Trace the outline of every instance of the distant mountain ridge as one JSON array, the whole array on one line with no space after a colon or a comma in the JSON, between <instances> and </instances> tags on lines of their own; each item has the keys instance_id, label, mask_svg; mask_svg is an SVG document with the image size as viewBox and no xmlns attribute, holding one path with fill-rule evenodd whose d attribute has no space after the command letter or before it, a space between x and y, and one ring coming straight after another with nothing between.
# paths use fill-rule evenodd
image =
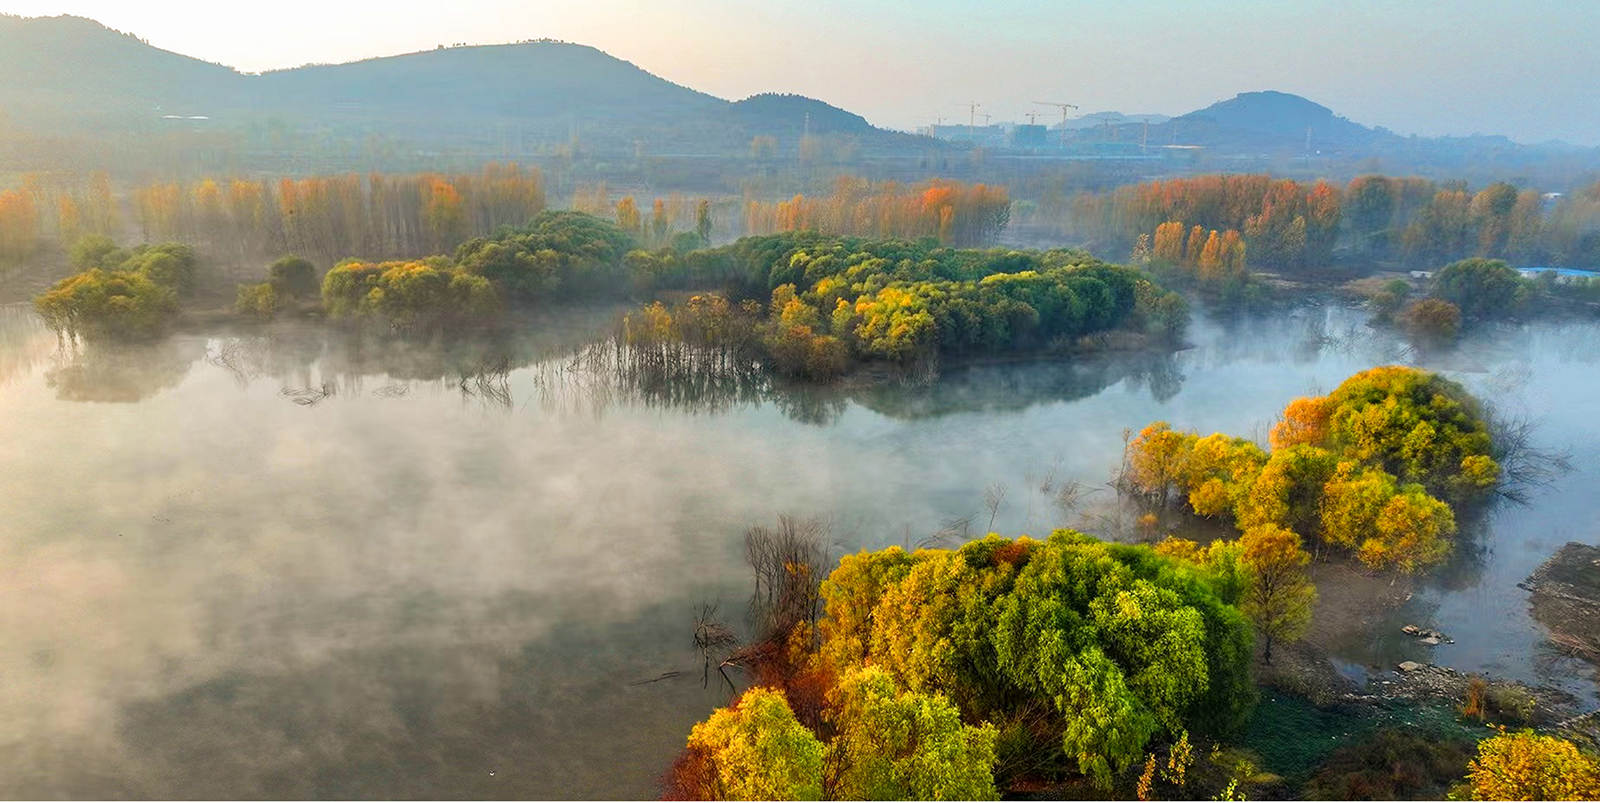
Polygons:
<instances>
[{"instance_id":1,"label":"distant mountain ridge","mask_svg":"<svg viewBox=\"0 0 1600 803\"><path fill-rule=\"evenodd\" d=\"M158 127L163 117L208 117L223 125L244 117L280 119L321 126L381 128L403 122L407 132L430 132L514 125L555 140L582 129L629 143L637 137L743 146L754 133L798 138L805 130L899 140L906 136L874 127L857 114L799 95L761 94L735 103L671 82L590 46L545 40L502 45L460 46L329 65L314 65L249 74L163 50L79 16L32 18L0 16L0 108L9 111L10 125L42 132L97 132Z\"/></svg>"},{"instance_id":2,"label":"distant mountain ridge","mask_svg":"<svg viewBox=\"0 0 1600 803\"><path fill-rule=\"evenodd\" d=\"M296 130L325 142L405 139L419 151L491 152L514 137L521 153L532 143L547 153L571 143L591 152L703 155L747 153L751 136L770 135L786 141L785 151L804 133L854 137L870 151L912 151L963 146L881 129L854 113L812 98L768 92L734 102L679 85L590 46L545 40L451 48L251 74L163 50L85 18L68 16L32 18L0 15L0 126L48 137L101 137L123 133L157 134L173 126L172 118L207 118L193 125L250 134L259 144L262 130ZM1486 157L1512 162L1547 152L1498 137L1411 138L1356 123L1313 101L1280 91L1248 92L1177 117L1100 112L1068 121L1066 126L1091 139L1104 126L1115 143L1202 146L1219 153L1279 157L1313 153L1355 158L1394 155L1412 164L1467 164ZM1593 162L1600 151L1552 147L1549 152L1577 152Z\"/></svg>"}]
</instances>

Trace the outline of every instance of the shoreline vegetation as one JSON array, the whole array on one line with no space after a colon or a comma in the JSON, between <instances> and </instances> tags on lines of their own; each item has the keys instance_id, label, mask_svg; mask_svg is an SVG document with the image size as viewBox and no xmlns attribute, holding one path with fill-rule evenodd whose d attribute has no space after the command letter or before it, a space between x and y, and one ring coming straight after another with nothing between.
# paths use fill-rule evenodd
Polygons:
<instances>
[{"instance_id":1,"label":"shoreline vegetation","mask_svg":"<svg viewBox=\"0 0 1600 803\"><path fill-rule=\"evenodd\" d=\"M1117 487L1144 507L1138 528L1150 537L1176 501L1187 515L1224 518L1243 533L1204 544L1168 537L1125 545L1058 528L1044 541L993 534L952 549L895 547L832 558L822 524L788 517L746 533L746 554L755 578L748 644L704 605L694 632L709 684L713 666L733 700L695 728L663 783L666 799L997 799L1001 796L1235 800L1315 789L1403 798L1439 796L1490 799L1600 792L1600 762L1568 740L1524 730L1533 725L1588 743L1565 725L1576 711L1572 696L1408 661L1394 680L1371 678L1363 688L1340 675L1320 647L1297 643L1310 627L1317 596L1306 542L1346 550L1369 571L1407 579L1450 554L1457 516L1476 516L1502 486L1506 443L1496 443L1480 403L1458 385L1423 370L1390 366L1359 372L1326 396L1295 399L1271 434L1271 454L1242 439L1178 433L1160 421L1128 441ZM1254 709L1266 689L1278 713L1284 692L1336 712L1341 705L1363 711L1343 727L1371 732L1305 766L1292 780L1268 771ZM1445 635L1411 627L1420 639Z\"/></svg>"},{"instance_id":2,"label":"shoreline vegetation","mask_svg":"<svg viewBox=\"0 0 1600 803\"><path fill-rule=\"evenodd\" d=\"M427 337L501 328L510 312L673 295L682 301L648 303L621 319L613 338L637 359L679 363L690 353L758 363L778 377L827 382L846 374L869 375L886 366L907 374L927 370L941 360L966 361L1175 346L1188 322L1185 302L1138 271L1099 262L1081 252L948 248L929 237L917 241L826 236L807 231L752 237L721 247L641 249L625 227L576 211L545 211L522 227L466 241L452 255L386 262L344 260L317 279L314 265L299 257L283 257L269 266L265 283L239 285L232 311L242 320L269 321L279 317L322 318L329 325L370 329L403 337ZM64 342L149 341L167 332L195 291L195 251L183 245L144 246L126 253L104 236L90 235L75 246L70 260L81 271L35 299L35 309ZM958 226L947 205L944 226Z\"/></svg>"}]
</instances>

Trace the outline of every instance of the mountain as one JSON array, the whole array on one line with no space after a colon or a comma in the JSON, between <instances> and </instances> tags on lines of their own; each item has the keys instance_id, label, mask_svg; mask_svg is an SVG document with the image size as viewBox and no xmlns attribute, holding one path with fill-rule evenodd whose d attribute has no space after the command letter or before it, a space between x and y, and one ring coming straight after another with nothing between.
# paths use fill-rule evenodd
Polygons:
<instances>
[{"instance_id":1,"label":"mountain","mask_svg":"<svg viewBox=\"0 0 1600 803\"><path fill-rule=\"evenodd\" d=\"M1403 139L1387 131L1366 127L1334 114L1331 109L1296 95L1274 91L1241 93L1233 98L1175 118L1151 128L1150 140L1164 142L1169 138L1180 144L1197 145L1230 150L1305 152L1309 133L1312 151L1337 151L1370 150L1398 144Z\"/></svg>"},{"instance_id":2,"label":"mountain","mask_svg":"<svg viewBox=\"0 0 1600 803\"><path fill-rule=\"evenodd\" d=\"M640 119L708 113L728 106L727 101L672 83L589 46L557 42L530 42L521 44L447 48L336 65L316 65L243 77L264 107L316 115L404 117L417 120L443 116L532 120L604 120L617 117Z\"/></svg>"},{"instance_id":3,"label":"mountain","mask_svg":"<svg viewBox=\"0 0 1600 803\"><path fill-rule=\"evenodd\" d=\"M169 110L207 107L246 78L232 69L155 48L131 35L111 30L91 20L76 17L30 18L0 16L0 108L9 115L12 124L50 131L76 127L94 127L109 120L124 124L136 118L157 119Z\"/></svg>"},{"instance_id":4,"label":"mountain","mask_svg":"<svg viewBox=\"0 0 1600 803\"><path fill-rule=\"evenodd\" d=\"M821 101L798 95L766 93L753 96L732 104L730 111L732 119L752 125L773 129L773 133L800 134L807 130L814 134L833 133L863 135L876 131L865 118Z\"/></svg>"},{"instance_id":5,"label":"mountain","mask_svg":"<svg viewBox=\"0 0 1600 803\"><path fill-rule=\"evenodd\" d=\"M580 135L588 149L633 151L636 142L647 141L653 149L743 150L755 134L797 140L809 122L811 132L849 134L875 141L898 142L903 136L873 127L864 118L820 101L795 95L762 94L735 103L670 82L590 46L545 40L499 45L453 47L333 65L313 65L253 75L155 48L137 38L80 17L23 18L0 15L0 115L11 127L48 135L162 131L174 127L173 118L204 118L206 126L238 131L274 126L361 141L372 136L409 139L431 147L476 147L514 135L524 142L564 143Z\"/></svg>"},{"instance_id":6,"label":"mountain","mask_svg":"<svg viewBox=\"0 0 1600 803\"><path fill-rule=\"evenodd\" d=\"M908 179L951 164L935 151L973 147L973 142L946 142L878 129L860 116L810 97L768 93L733 102L678 85L592 47L546 40L500 45L453 47L333 65L313 65L253 75L164 50L81 17L28 18L0 15L0 144L20 143L0 148L0 171L115 169L156 173L176 163L209 170L365 169L379 164L421 167L496 159L560 159L591 155L597 178L623 161L638 172L642 156L699 160L673 169L698 181L715 182L721 173L703 157L748 155L755 135L778 138L776 153L795 154L802 132L855 139L825 153L900 159L895 175ZM1064 140L1069 158L1121 158L1162 145L1203 146L1207 156L1245 157L1227 162L1231 169L1262 169L1307 152L1307 132L1314 155L1352 165L1379 157L1387 170L1423 169L1435 174L1483 172L1521 174L1525 166L1545 162L1568 173L1600 164L1600 150L1519 145L1497 136L1410 138L1353 122L1310 100L1281 91L1248 92L1175 118L1105 112L1067 121Z\"/></svg>"}]
</instances>

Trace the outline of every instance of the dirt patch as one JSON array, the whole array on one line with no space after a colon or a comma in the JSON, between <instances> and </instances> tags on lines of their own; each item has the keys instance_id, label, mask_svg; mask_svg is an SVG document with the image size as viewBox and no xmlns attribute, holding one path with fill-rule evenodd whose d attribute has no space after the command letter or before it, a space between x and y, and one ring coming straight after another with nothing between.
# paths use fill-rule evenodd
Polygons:
<instances>
[{"instance_id":1,"label":"dirt patch","mask_svg":"<svg viewBox=\"0 0 1600 803\"><path fill-rule=\"evenodd\" d=\"M1519 585L1532 593L1530 604L1533 617L1550 631L1550 639L1560 651L1596 663L1600 663L1600 547L1571 542L1564 546Z\"/></svg>"},{"instance_id":2,"label":"dirt patch","mask_svg":"<svg viewBox=\"0 0 1600 803\"><path fill-rule=\"evenodd\" d=\"M1319 707L1325 707L1361 695L1362 689L1357 683L1339 672L1326 651L1308 640L1274 647L1273 661L1269 664L1259 661L1256 666L1257 680L1259 685L1306 698Z\"/></svg>"}]
</instances>

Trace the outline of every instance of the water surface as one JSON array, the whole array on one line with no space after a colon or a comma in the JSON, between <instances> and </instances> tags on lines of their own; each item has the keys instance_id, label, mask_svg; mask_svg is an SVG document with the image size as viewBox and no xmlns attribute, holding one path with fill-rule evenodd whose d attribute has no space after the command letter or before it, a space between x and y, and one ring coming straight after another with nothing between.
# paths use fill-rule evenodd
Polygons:
<instances>
[{"instance_id":1,"label":"water surface","mask_svg":"<svg viewBox=\"0 0 1600 803\"><path fill-rule=\"evenodd\" d=\"M1379 671L1407 657L1593 692L1589 670L1549 652L1516 584L1566 540L1596 541L1600 434L1599 327L1557 322L1492 332L1451 354L1421 358L1347 309L1314 307L1241 321L1196 323L1193 349L1169 356L981 366L949 371L934 385L796 393L740 383L651 392L610 382L565 355L601 326L602 316L543 321L510 344L405 346L297 327L175 336L153 347L65 352L24 308L0 309L0 718L0 795L8 797L500 797L649 797L692 724L727 699L726 688L702 688L690 637L695 605L713 601L735 623L751 587L742 563L742 530L787 512L828 518L836 552L918 542L963 516L986 529L985 489L1006 491L992 527L1011 535L1071 524L1111 536L1132 537L1103 486L1118 462L1125 430L1162 418L1177 426L1262 437L1285 402L1379 363L1419 361L1461 380L1505 409L1542 415L1541 445L1572 447L1576 469L1526 507L1502 507L1469 533L1461 559L1420 587L1402 609L1333 647L1340 662ZM1063 510L1037 489L1046 481L1081 483L1088 492L1077 510ZM1428 649L1397 633L1406 620L1447 631L1458 643ZM683 677L640 684L674 670Z\"/></svg>"}]
</instances>

